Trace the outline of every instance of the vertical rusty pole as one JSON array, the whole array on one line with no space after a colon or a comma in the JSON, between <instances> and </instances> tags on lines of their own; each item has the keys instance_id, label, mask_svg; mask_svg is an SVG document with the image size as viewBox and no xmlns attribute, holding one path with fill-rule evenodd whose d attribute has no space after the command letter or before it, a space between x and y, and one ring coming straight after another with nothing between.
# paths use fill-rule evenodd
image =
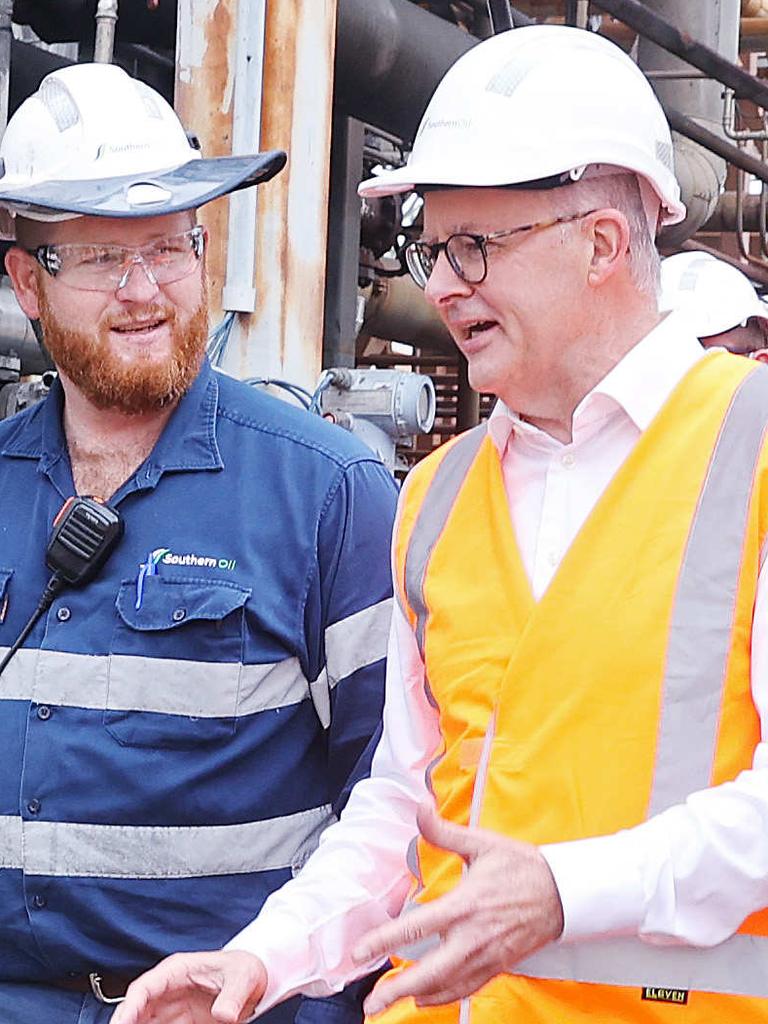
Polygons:
<instances>
[{"instance_id":1,"label":"vertical rusty pole","mask_svg":"<svg viewBox=\"0 0 768 1024\"><path fill-rule=\"evenodd\" d=\"M186 129L198 136L204 156L223 156L231 154L235 54L238 0L178 0L175 99L175 107ZM225 277L228 211L228 198L222 198L206 205L200 212L200 219L207 227L211 236L207 259L212 324L217 323L222 315L221 295Z\"/></svg>"},{"instance_id":2,"label":"vertical rusty pole","mask_svg":"<svg viewBox=\"0 0 768 1024\"><path fill-rule=\"evenodd\" d=\"M279 375L305 386L313 385L321 369L330 170L330 155L337 0L268 0L263 91L262 148L288 150L288 167L260 191L256 247L256 311L239 339L241 366L271 376Z\"/></svg>"},{"instance_id":3,"label":"vertical rusty pole","mask_svg":"<svg viewBox=\"0 0 768 1024\"><path fill-rule=\"evenodd\" d=\"M278 376L310 387L321 370L336 12L337 0L267 0L263 65L261 124L261 149L286 149L290 157L287 169L260 189L256 230L255 313L239 312L222 365L235 376ZM178 0L177 78L176 107L186 127L199 135L204 155L223 155L232 152L233 114L239 20L251 6L239 0ZM226 284L227 200L220 200L203 209L202 217L213 237L209 255L212 321L222 316L222 289Z\"/></svg>"}]
</instances>

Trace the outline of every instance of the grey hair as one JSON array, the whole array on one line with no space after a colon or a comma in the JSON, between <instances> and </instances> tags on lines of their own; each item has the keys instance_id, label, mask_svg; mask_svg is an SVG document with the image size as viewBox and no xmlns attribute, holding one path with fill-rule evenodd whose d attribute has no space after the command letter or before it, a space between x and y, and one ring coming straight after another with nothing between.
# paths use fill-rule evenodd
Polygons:
<instances>
[{"instance_id":1,"label":"grey hair","mask_svg":"<svg viewBox=\"0 0 768 1024\"><path fill-rule=\"evenodd\" d=\"M639 291L655 301L659 298L660 258L649 225L638 182L634 174L619 173L592 178L588 178L554 190L550 194L553 199L556 215L598 208L610 208L620 210L627 219L630 233L629 264L631 279Z\"/></svg>"}]
</instances>

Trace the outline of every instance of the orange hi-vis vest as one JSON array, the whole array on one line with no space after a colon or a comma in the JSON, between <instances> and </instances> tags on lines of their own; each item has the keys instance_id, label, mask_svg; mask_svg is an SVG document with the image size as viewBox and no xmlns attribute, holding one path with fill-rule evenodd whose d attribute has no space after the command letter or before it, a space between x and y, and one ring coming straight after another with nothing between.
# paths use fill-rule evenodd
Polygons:
<instances>
[{"instance_id":1,"label":"orange hi-vis vest","mask_svg":"<svg viewBox=\"0 0 768 1024\"><path fill-rule=\"evenodd\" d=\"M394 551L399 597L421 649L429 695L438 711L442 742L427 775L441 815L455 822L485 827L531 843L542 844L604 835L631 828L702 789L724 783L749 767L761 732L750 689L751 625L761 554L768 529L768 370L722 352L711 352L686 374L599 499L539 602L534 601L514 535L497 451L483 424L438 450L410 475L402 501ZM573 1024L577 1022L665 1022L705 1024L768 1022L768 909L748 917L734 937L712 948L655 945L630 937L550 944L461 1004L421 1010L405 999L375 1019L383 1024ZM461 880L461 860L418 840L412 900L424 903L452 889Z\"/></svg>"}]
</instances>

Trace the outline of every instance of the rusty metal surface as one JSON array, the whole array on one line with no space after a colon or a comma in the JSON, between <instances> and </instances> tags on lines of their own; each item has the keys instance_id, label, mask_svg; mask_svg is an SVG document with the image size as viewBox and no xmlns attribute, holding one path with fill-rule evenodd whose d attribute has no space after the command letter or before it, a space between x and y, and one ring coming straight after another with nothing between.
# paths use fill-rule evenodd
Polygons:
<instances>
[{"instance_id":1,"label":"rusty metal surface","mask_svg":"<svg viewBox=\"0 0 768 1024\"><path fill-rule=\"evenodd\" d=\"M221 156L231 154L233 75L236 34L237 0L179 0L176 64L175 108L187 130L197 134L204 156ZM208 227L210 238L207 260L212 321L217 322L221 316L221 294L225 272L228 199L223 198L206 205L200 212L200 220Z\"/></svg>"},{"instance_id":2,"label":"rusty metal surface","mask_svg":"<svg viewBox=\"0 0 768 1024\"><path fill-rule=\"evenodd\" d=\"M260 190L256 237L256 313L237 315L223 366L236 376L283 376L308 387L320 373L322 341L336 0L268 0L264 57L261 149L279 148L289 151L288 169ZM225 155L232 151L234 81L239 17L246 8L234 0L179 0L176 89L176 107L186 127L196 132L206 156ZM212 322L222 317L222 287L225 279L228 200L224 198L206 206L200 213L211 234L208 262Z\"/></svg>"},{"instance_id":3,"label":"rusty metal surface","mask_svg":"<svg viewBox=\"0 0 768 1024\"><path fill-rule=\"evenodd\" d=\"M306 386L315 383L321 367L329 182L336 0L270 0L267 11L262 120L262 147L288 150L288 168L260 191L257 233L256 274L257 307L240 340L240 365L250 373L255 369L269 376L281 375Z\"/></svg>"}]
</instances>

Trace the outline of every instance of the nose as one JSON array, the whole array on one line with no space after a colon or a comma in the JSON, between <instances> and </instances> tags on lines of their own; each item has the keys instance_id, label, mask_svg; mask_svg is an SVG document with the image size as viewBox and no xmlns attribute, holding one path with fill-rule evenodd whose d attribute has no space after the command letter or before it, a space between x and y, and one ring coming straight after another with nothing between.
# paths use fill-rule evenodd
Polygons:
<instances>
[{"instance_id":1,"label":"nose","mask_svg":"<svg viewBox=\"0 0 768 1024\"><path fill-rule=\"evenodd\" d=\"M159 287L151 268L140 254L136 254L125 268L116 289L116 295L122 301L144 301L157 295Z\"/></svg>"},{"instance_id":2,"label":"nose","mask_svg":"<svg viewBox=\"0 0 768 1024\"><path fill-rule=\"evenodd\" d=\"M465 297L472 293L473 286L458 276L451 266L444 252L440 252L424 290L426 299L439 310L457 297Z\"/></svg>"}]
</instances>

